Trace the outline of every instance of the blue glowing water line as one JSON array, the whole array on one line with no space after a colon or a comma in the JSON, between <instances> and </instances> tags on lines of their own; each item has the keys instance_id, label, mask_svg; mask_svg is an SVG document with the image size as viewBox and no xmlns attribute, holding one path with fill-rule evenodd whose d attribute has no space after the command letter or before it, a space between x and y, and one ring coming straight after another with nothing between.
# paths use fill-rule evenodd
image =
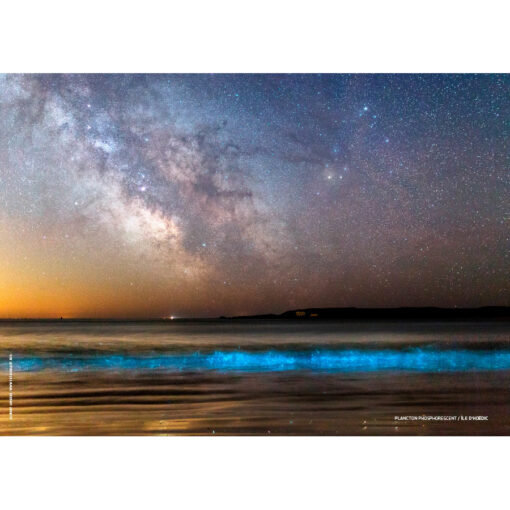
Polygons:
<instances>
[{"instance_id":1,"label":"blue glowing water line","mask_svg":"<svg viewBox=\"0 0 510 510\"><path fill-rule=\"evenodd\" d=\"M405 350L391 349L354 349L291 351L270 350L260 352L240 351L218 351L206 353L196 352L191 353L147 355L119 354L77 354L37 356L14 356L13 367L15 371L38 371L46 369L68 372L92 370L124 370L145 371L156 370L179 371L260 372L306 371L347 373L352 372L402 371L413 372L445 372L499 370L510 370L510 350L489 350L410 348ZM7 371L7 361L0 360L0 370Z\"/></svg>"}]
</instances>

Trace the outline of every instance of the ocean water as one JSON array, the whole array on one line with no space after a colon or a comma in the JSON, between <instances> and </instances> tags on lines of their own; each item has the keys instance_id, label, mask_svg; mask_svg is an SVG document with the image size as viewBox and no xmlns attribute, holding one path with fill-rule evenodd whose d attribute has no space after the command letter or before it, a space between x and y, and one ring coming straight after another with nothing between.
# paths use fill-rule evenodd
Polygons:
<instances>
[{"instance_id":1,"label":"ocean water","mask_svg":"<svg viewBox=\"0 0 510 510\"><path fill-rule=\"evenodd\" d=\"M510 325L503 323L383 323L245 321L147 322L0 322L0 435L391 435L510 435Z\"/></svg>"}]
</instances>

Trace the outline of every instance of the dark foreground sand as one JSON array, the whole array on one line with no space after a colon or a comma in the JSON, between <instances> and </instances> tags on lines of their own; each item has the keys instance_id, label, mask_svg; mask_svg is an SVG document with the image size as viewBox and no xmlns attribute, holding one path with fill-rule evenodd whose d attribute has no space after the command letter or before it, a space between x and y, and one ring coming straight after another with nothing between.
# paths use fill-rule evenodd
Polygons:
<instances>
[{"instance_id":1,"label":"dark foreground sand","mask_svg":"<svg viewBox=\"0 0 510 510\"><path fill-rule=\"evenodd\" d=\"M306 374L297 372L253 374L181 373L92 372L64 373L46 370L16 374L14 390L13 419L9 421L7 380L0 393L0 435L157 435L161 434L194 435L493 435L510 434L510 373L506 371L443 374ZM488 416L487 420L460 420L460 416ZM426 415L427 421L411 417ZM409 416L412 421L402 421L403 416Z\"/></svg>"}]
</instances>

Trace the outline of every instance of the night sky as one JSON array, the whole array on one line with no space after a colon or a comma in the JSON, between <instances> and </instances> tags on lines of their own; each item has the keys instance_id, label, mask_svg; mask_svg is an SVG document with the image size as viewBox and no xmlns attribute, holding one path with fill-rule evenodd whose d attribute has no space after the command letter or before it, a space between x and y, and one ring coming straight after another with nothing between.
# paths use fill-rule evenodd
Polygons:
<instances>
[{"instance_id":1,"label":"night sky","mask_svg":"<svg viewBox=\"0 0 510 510\"><path fill-rule=\"evenodd\" d=\"M0 78L0 317L116 317L209 316L264 313L311 306L463 306L510 305L509 271L510 181L510 75L7 75Z\"/></svg>"}]
</instances>

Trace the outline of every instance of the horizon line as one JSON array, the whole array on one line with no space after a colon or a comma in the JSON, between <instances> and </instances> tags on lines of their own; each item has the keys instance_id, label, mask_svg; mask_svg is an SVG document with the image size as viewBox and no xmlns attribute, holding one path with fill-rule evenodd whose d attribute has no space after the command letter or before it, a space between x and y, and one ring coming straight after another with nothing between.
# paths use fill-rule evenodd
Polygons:
<instances>
[{"instance_id":1,"label":"horizon line","mask_svg":"<svg viewBox=\"0 0 510 510\"><path fill-rule=\"evenodd\" d=\"M11 321L113 321L168 321L191 320L204 320L267 317L273 316L279 317L287 313L296 311L319 310L354 310L381 311L385 310L389 311L393 310L424 310L428 309L450 311L493 309L510 309L510 305L484 305L476 307L463 307L455 306L451 307L431 306L408 306L386 307L358 307L354 306L340 307L309 307L289 309L279 313L271 312L240 315L189 316L165 316L143 317L132 316L118 317L67 317L63 316L47 317L0 317L0 322Z\"/></svg>"}]
</instances>

